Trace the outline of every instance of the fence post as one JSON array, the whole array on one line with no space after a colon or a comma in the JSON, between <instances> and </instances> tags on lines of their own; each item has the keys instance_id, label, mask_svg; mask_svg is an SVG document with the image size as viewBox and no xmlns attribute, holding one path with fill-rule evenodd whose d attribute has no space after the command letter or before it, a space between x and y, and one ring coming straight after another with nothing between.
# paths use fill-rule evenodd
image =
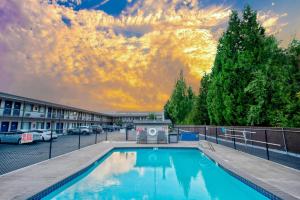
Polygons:
<instances>
[{"instance_id":1,"label":"fence post","mask_svg":"<svg viewBox=\"0 0 300 200\"><path fill-rule=\"evenodd\" d=\"M216 127L215 130L215 136L216 142L218 145L218 135L217 137L218 131L218 127Z\"/></svg>"},{"instance_id":2,"label":"fence post","mask_svg":"<svg viewBox=\"0 0 300 200\"><path fill-rule=\"evenodd\" d=\"M284 128L282 128L283 138L284 143L286 152L288 152L288 148L287 144L285 131Z\"/></svg>"},{"instance_id":3,"label":"fence post","mask_svg":"<svg viewBox=\"0 0 300 200\"><path fill-rule=\"evenodd\" d=\"M95 139L95 144L97 144L97 138L98 130L96 128Z\"/></svg>"},{"instance_id":4,"label":"fence post","mask_svg":"<svg viewBox=\"0 0 300 200\"><path fill-rule=\"evenodd\" d=\"M52 155L52 139L53 133L52 122L51 124L51 136L50 140L49 153L49 159L51 159Z\"/></svg>"},{"instance_id":5,"label":"fence post","mask_svg":"<svg viewBox=\"0 0 300 200\"><path fill-rule=\"evenodd\" d=\"M105 131L106 136L105 139L107 142L107 131Z\"/></svg>"},{"instance_id":6,"label":"fence post","mask_svg":"<svg viewBox=\"0 0 300 200\"><path fill-rule=\"evenodd\" d=\"M79 135L78 140L78 149L80 149L81 143L81 128L79 128L79 130L78 137Z\"/></svg>"},{"instance_id":7,"label":"fence post","mask_svg":"<svg viewBox=\"0 0 300 200\"><path fill-rule=\"evenodd\" d=\"M233 139L234 145L234 149L236 149L236 145L235 134L234 127L232 131L233 133Z\"/></svg>"},{"instance_id":8,"label":"fence post","mask_svg":"<svg viewBox=\"0 0 300 200\"><path fill-rule=\"evenodd\" d=\"M265 142L266 146L266 151L268 161L269 159L269 148L267 135L267 131L266 128L264 134L265 132L265 140L266 144Z\"/></svg>"},{"instance_id":9,"label":"fence post","mask_svg":"<svg viewBox=\"0 0 300 200\"><path fill-rule=\"evenodd\" d=\"M204 129L205 136L205 140L207 140L207 131L206 133L207 126L204 127L205 131Z\"/></svg>"},{"instance_id":10,"label":"fence post","mask_svg":"<svg viewBox=\"0 0 300 200\"><path fill-rule=\"evenodd\" d=\"M125 129L126 135L126 141L128 141L128 130L126 125Z\"/></svg>"}]
</instances>

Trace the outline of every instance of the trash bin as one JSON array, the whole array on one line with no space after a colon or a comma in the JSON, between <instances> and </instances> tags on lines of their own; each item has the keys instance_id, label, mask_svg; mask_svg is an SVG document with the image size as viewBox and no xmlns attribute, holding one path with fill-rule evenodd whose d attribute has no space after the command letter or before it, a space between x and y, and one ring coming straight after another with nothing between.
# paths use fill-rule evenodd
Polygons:
<instances>
[{"instance_id":1,"label":"trash bin","mask_svg":"<svg viewBox=\"0 0 300 200\"><path fill-rule=\"evenodd\" d=\"M169 134L169 143L178 143L178 134Z\"/></svg>"}]
</instances>

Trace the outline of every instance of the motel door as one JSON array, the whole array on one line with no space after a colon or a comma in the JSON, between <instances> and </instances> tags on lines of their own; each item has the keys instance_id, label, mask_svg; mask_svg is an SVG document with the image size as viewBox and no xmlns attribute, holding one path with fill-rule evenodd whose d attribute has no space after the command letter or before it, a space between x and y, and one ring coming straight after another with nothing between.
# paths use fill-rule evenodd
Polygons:
<instances>
[{"instance_id":1,"label":"motel door","mask_svg":"<svg viewBox=\"0 0 300 200\"><path fill-rule=\"evenodd\" d=\"M11 126L10 131L12 131L17 130L18 126L18 122L11 122Z\"/></svg>"},{"instance_id":2,"label":"motel door","mask_svg":"<svg viewBox=\"0 0 300 200\"><path fill-rule=\"evenodd\" d=\"M59 133L60 125L59 123L56 123L56 132Z\"/></svg>"},{"instance_id":3,"label":"motel door","mask_svg":"<svg viewBox=\"0 0 300 200\"><path fill-rule=\"evenodd\" d=\"M2 122L1 125L1 132L8 132L9 128L9 122Z\"/></svg>"}]
</instances>

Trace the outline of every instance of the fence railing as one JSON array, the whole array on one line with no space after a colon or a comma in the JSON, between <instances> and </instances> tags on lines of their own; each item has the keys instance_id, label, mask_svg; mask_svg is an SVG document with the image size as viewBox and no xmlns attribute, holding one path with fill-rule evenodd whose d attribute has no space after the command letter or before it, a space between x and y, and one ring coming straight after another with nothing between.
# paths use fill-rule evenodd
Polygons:
<instances>
[{"instance_id":1,"label":"fence railing","mask_svg":"<svg viewBox=\"0 0 300 200\"><path fill-rule=\"evenodd\" d=\"M76 129L50 129L46 131L31 130L25 131L0 132L0 175L40 162L64 154L107 140L112 140L111 132L95 130L82 129L78 128ZM125 141L125 134L122 134L122 140Z\"/></svg>"},{"instance_id":2,"label":"fence railing","mask_svg":"<svg viewBox=\"0 0 300 200\"><path fill-rule=\"evenodd\" d=\"M99 126L85 127L77 127L60 129L54 126L52 127L54 128L46 129L16 130L8 132L0 132L0 175L49 159L89 146L95 144L105 141L136 141L136 135L134 130L124 129L121 130L115 129L111 125L108 130L104 125L102 130Z\"/></svg>"},{"instance_id":3,"label":"fence railing","mask_svg":"<svg viewBox=\"0 0 300 200\"><path fill-rule=\"evenodd\" d=\"M185 132L193 132L199 134L199 138L205 140L232 148L257 156L270 160L295 168L300 169L300 129L294 128L279 128L249 127L211 126L190 126L178 125L174 127L178 130L178 132L181 134Z\"/></svg>"},{"instance_id":4,"label":"fence railing","mask_svg":"<svg viewBox=\"0 0 300 200\"><path fill-rule=\"evenodd\" d=\"M0 132L0 175L7 173L11 171L68 153L85 147L105 141L136 141L136 135L135 130L101 130L103 131L76 127L78 128L60 129L55 128L49 129L47 133L43 133L44 137L37 137L31 138L27 135L22 136L23 133L29 133L37 130L25 131L21 133L13 132ZM265 128L243 127L226 127L204 126L176 126L173 135L177 133L177 137L187 132L194 132L200 140L205 140L223 145L241 151L270 160L298 169L300 169L300 133L298 129ZM35 139L34 143L29 141ZM19 143L19 140L25 140Z\"/></svg>"}]
</instances>

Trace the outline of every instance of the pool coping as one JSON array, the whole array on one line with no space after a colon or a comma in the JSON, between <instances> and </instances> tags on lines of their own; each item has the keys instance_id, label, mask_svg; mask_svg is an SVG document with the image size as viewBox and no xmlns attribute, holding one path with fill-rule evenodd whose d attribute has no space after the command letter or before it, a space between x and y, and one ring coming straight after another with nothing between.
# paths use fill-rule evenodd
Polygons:
<instances>
[{"instance_id":1,"label":"pool coping","mask_svg":"<svg viewBox=\"0 0 300 200\"><path fill-rule=\"evenodd\" d=\"M101 160L107 156L109 154L115 149L115 147L111 147L101 155L98 159L87 166L72 174L66 178L65 178L50 186L39 192L28 198L26 199L29 200L38 200L43 198L50 194L52 192L58 189L64 185L68 183L76 178L86 172L90 169Z\"/></svg>"},{"instance_id":2,"label":"pool coping","mask_svg":"<svg viewBox=\"0 0 300 200\"><path fill-rule=\"evenodd\" d=\"M254 189L258 192L262 194L270 199L275 200L282 200L280 199L289 200L296 200L299 198L296 198L289 194L277 189L269 184L263 182L259 180L252 176L249 176L248 174L241 171L235 168L234 168L223 161L214 157L215 156L209 155L206 153L208 152L204 153L207 157L215 163L225 171L236 178L250 187ZM202 149L198 148L202 151L203 153Z\"/></svg>"},{"instance_id":3,"label":"pool coping","mask_svg":"<svg viewBox=\"0 0 300 200\"><path fill-rule=\"evenodd\" d=\"M252 177L245 173L236 169L219 159L213 158L215 157L206 153L198 146L158 146L152 144L151 146L147 145L148 146L117 146L111 147L108 151L104 153L94 162L90 164L84 168L64 179L52 185L40 192L27 199L32 200L40 199L48 195L52 192L58 189L72 180L86 172L112 152L119 149L137 149L135 148L144 149L151 149L156 147L160 148L171 149L181 148L190 149L196 149L204 153L205 156L220 167L225 171L253 189L272 200L281 200L279 199L292 200L297 199L287 193L279 190L272 186Z\"/></svg>"},{"instance_id":4,"label":"pool coping","mask_svg":"<svg viewBox=\"0 0 300 200\"><path fill-rule=\"evenodd\" d=\"M300 200L300 196L299 198L288 193L268 183L261 180L260 180L254 176L252 176L245 172L235 167L231 164L227 162L223 159L221 159L214 155L214 152L210 150L206 149L202 147L198 147L206 156L217 164L226 171L251 187L262 193L266 196L272 199L296 200ZM268 162L273 164L279 166L286 168L292 171L297 171L297 172L300 177L300 171L296 169L287 166L274 162L243 152L236 150L234 150L228 147L222 145L216 144L211 143L213 146L220 146L223 148L228 149L232 151L238 152L240 154L246 155L249 157L255 157L255 158L264 162ZM204 142L209 143L208 141L204 141Z\"/></svg>"}]
</instances>

